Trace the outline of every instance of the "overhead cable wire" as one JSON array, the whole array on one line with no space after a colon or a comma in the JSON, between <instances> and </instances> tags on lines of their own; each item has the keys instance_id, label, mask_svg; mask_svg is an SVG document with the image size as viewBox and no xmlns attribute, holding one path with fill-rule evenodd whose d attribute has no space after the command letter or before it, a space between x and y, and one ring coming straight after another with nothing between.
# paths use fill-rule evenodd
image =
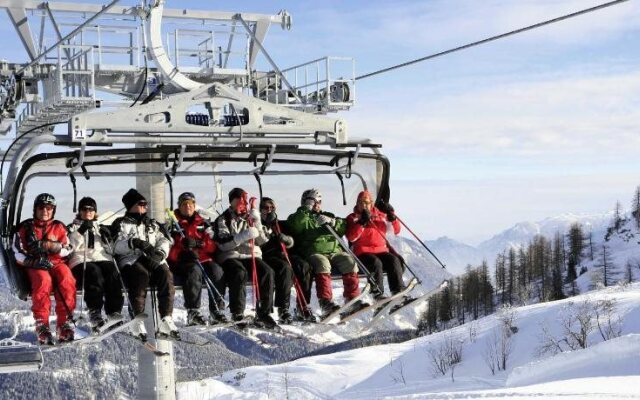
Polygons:
<instances>
[{"instance_id":1,"label":"overhead cable wire","mask_svg":"<svg viewBox=\"0 0 640 400\"><path fill-rule=\"evenodd\" d=\"M356 77L355 80L363 79L417 63L425 61L466 49L527 31L575 17L581 15L609 7L625 2L630 0L615 0L609 2L551 19L508 32L487 38L444 51L429 55L424 57L409 61Z\"/></svg>"}]
</instances>

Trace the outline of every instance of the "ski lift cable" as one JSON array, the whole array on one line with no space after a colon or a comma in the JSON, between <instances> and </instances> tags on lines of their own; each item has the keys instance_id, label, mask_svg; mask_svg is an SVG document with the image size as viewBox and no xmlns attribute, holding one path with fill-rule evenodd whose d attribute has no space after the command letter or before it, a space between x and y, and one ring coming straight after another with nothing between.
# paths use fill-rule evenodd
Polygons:
<instances>
[{"instance_id":1,"label":"ski lift cable","mask_svg":"<svg viewBox=\"0 0 640 400\"><path fill-rule=\"evenodd\" d=\"M417 63L453 53L503 38L521 33L578 16L619 4L630 0L615 0L558 17L504 33L467 44L440 52L392 66L356 77L355 80L359 80L404 67Z\"/></svg>"}]
</instances>

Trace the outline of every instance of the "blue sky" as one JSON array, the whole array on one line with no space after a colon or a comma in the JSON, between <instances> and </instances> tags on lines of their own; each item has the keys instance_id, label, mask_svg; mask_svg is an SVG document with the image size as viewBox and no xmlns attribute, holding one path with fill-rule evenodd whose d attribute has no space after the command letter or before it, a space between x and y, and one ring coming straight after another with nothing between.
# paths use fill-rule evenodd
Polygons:
<instances>
[{"instance_id":1,"label":"blue sky","mask_svg":"<svg viewBox=\"0 0 640 400\"><path fill-rule=\"evenodd\" d=\"M400 213L422 237L433 238L445 235L474 244L522 220L535 220L564 213L604 213L619 200L626 206L639 182L640 116L640 55L637 44L640 36L640 13L638 2L632 0L620 5L417 65L358 81L356 107L340 115L348 121L351 135L369 137L382 144L392 163L392 201ZM358 75L602 3L589 0L447 1L246 1L239 3L168 0L166 7L273 13L285 8L294 16L291 32L272 26L265 44L271 55L282 68L327 55L355 57ZM1 57L15 59L23 54L16 43L9 45ZM4 24L3 33L14 29Z\"/></svg>"}]
</instances>

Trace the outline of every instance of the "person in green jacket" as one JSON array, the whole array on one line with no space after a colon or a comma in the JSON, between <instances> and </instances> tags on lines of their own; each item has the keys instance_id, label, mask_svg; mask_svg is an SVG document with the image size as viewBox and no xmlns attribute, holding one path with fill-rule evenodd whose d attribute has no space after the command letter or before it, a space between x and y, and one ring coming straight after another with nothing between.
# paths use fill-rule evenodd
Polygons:
<instances>
[{"instance_id":1,"label":"person in green jacket","mask_svg":"<svg viewBox=\"0 0 640 400\"><path fill-rule=\"evenodd\" d=\"M287 224L295 242L294 249L297 255L303 258L311 264L315 276L317 296L324 316L340 308L333 300L331 273L332 268L342 274L345 303L356 297L360 294L357 265L352 257L344 252L337 240L324 225L329 225L341 236L345 234L346 228L346 220L335 215L321 210L322 196L318 189L310 189L303 192L301 199L301 205L296 212L290 215L287 220ZM356 310L367 305L359 300L350 308Z\"/></svg>"}]
</instances>

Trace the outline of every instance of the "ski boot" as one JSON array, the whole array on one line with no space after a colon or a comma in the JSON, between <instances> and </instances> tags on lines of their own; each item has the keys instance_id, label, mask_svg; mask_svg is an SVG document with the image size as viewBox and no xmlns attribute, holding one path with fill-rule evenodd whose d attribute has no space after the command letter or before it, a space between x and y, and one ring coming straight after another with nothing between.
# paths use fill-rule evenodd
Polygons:
<instances>
[{"instance_id":1,"label":"ski boot","mask_svg":"<svg viewBox=\"0 0 640 400\"><path fill-rule=\"evenodd\" d=\"M189 309L187 315L187 326L195 326L197 325L202 326L206 325L206 322L202 315L198 309Z\"/></svg>"},{"instance_id":2,"label":"ski boot","mask_svg":"<svg viewBox=\"0 0 640 400\"><path fill-rule=\"evenodd\" d=\"M323 317L328 315L340 309L340 306L331 300L329 299L319 299L319 304L321 308L321 312Z\"/></svg>"},{"instance_id":3,"label":"ski boot","mask_svg":"<svg viewBox=\"0 0 640 400\"><path fill-rule=\"evenodd\" d=\"M74 340L74 330L71 321L67 321L62 325L57 327L57 334L58 342L62 343L65 342L70 342Z\"/></svg>"},{"instance_id":4,"label":"ski boot","mask_svg":"<svg viewBox=\"0 0 640 400\"><path fill-rule=\"evenodd\" d=\"M269 329L273 329L277 326L277 322L272 318L270 314L258 314L254 320L254 324L256 327Z\"/></svg>"},{"instance_id":5,"label":"ski boot","mask_svg":"<svg viewBox=\"0 0 640 400\"><path fill-rule=\"evenodd\" d=\"M213 326L213 325L222 324L229 322L228 318L226 316L222 311L218 310L211 310L210 313L209 320L209 324Z\"/></svg>"},{"instance_id":6,"label":"ski boot","mask_svg":"<svg viewBox=\"0 0 640 400\"><path fill-rule=\"evenodd\" d=\"M145 321L142 319L134 319L130 326L130 331L131 335L140 340L143 342L147 342L147 332L144 323Z\"/></svg>"},{"instance_id":7,"label":"ski boot","mask_svg":"<svg viewBox=\"0 0 640 400\"><path fill-rule=\"evenodd\" d=\"M159 329L158 333L160 337L165 337L180 340L180 334L174 322L173 321L172 316L165 316L160 320L159 325Z\"/></svg>"},{"instance_id":8,"label":"ski boot","mask_svg":"<svg viewBox=\"0 0 640 400\"><path fill-rule=\"evenodd\" d=\"M290 324L293 322L293 318L288 308L286 308L282 307L278 309L278 315L280 324Z\"/></svg>"},{"instance_id":9,"label":"ski boot","mask_svg":"<svg viewBox=\"0 0 640 400\"><path fill-rule=\"evenodd\" d=\"M89 310L89 319L91 330L94 334L99 332L101 327L105 325L106 322L102 316L102 313L100 309L93 309Z\"/></svg>"},{"instance_id":10,"label":"ski boot","mask_svg":"<svg viewBox=\"0 0 640 400\"><path fill-rule=\"evenodd\" d=\"M36 333L39 346L40 345L53 346L54 342L49 326L45 324L40 323L36 325Z\"/></svg>"}]
</instances>

